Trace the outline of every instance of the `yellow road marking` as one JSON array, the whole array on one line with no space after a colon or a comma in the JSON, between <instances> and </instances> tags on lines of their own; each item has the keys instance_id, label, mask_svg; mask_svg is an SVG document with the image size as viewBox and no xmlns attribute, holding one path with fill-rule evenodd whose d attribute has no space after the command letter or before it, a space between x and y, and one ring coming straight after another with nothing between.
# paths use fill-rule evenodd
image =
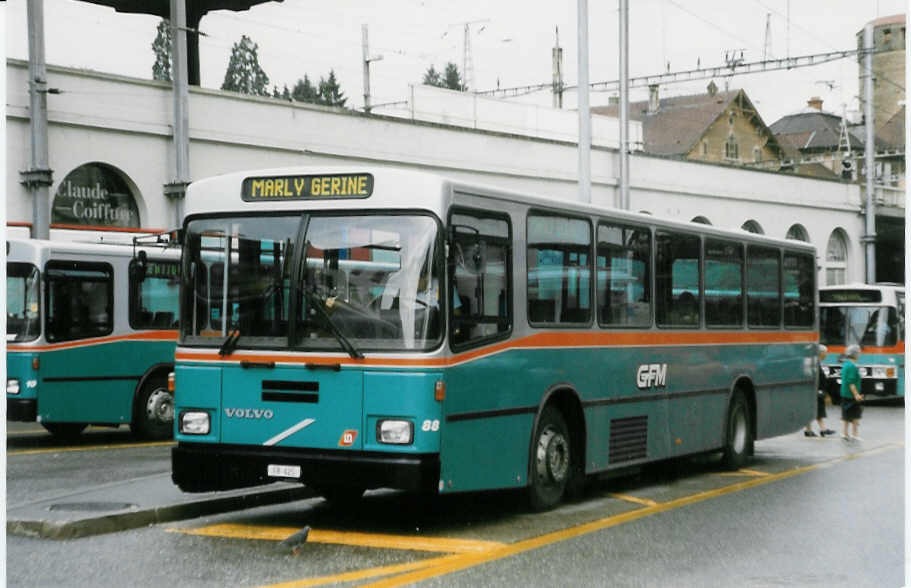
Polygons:
<instances>
[{"instance_id":1,"label":"yellow road marking","mask_svg":"<svg viewBox=\"0 0 911 588\"><path fill-rule=\"evenodd\" d=\"M7 455L27 455L68 452L98 450L133 448L168 446L173 446L177 444L172 441L165 441L161 442L153 442L125 444L101 445L73 447L50 448L26 450L17 450L7 451Z\"/></svg>"},{"instance_id":2,"label":"yellow road marking","mask_svg":"<svg viewBox=\"0 0 911 588\"><path fill-rule=\"evenodd\" d=\"M307 538L307 543L322 543L390 549L434 552L443 553L474 553L487 551L505 545L498 542L437 537L425 537L366 533L311 529ZM280 541L301 530L296 527L275 527L235 524L219 524L194 529L172 528L167 531L187 534L220 537Z\"/></svg>"},{"instance_id":3,"label":"yellow road marking","mask_svg":"<svg viewBox=\"0 0 911 588\"><path fill-rule=\"evenodd\" d=\"M460 557L450 555L413 562L361 570L334 575L292 581L268 586L268 588L305 588L373 578L411 571L441 564L454 557Z\"/></svg>"},{"instance_id":4,"label":"yellow road marking","mask_svg":"<svg viewBox=\"0 0 911 588\"><path fill-rule=\"evenodd\" d=\"M751 476L760 477L771 475L770 473L756 470L748 469L743 468L734 472L724 472L719 474L720 476L729 477Z\"/></svg>"},{"instance_id":5,"label":"yellow road marking","mask_svg":"<svg viewBox=\"0 0 911 588\"><path fill-rule=\"evenodd\" d=\"M366 585L372 588L392 588L448 574L559 542L619 525L641 518L664 512L699 502L799 475L837 462L846 461L847 457L840 457L828 461L801 467L775 474L770 474L717 489L699 493L599 520L554 532L480 553L472 553L457 555L440 564L406 573ZM899 448L902 444L889 444L885 446L850 456L853 460L865 454L879 453L888 448Z\"/></svg>"},{"instance_id":6,"label":"yellow road marking","mask_svg":"<svg viewBox=\"0 0 911 588\"><path fill-rule=\"evenodd\" d=\"M647 506L656 506L658 503L655 501L648 499L641 498L629 495L616 493L610 493L609 495L610 497Z\"/></svg>"}]
</instances>

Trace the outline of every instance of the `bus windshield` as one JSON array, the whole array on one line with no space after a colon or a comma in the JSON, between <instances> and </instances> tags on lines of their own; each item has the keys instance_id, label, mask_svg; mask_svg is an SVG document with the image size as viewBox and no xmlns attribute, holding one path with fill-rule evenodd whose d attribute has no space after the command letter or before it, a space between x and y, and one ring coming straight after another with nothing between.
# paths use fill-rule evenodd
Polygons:
<instances>
[{"instance_id":1,"label":"bus windshield","mask_svg":"<svg viewBox=\"0 0 911 588\"><path fill-rule=\"evenodd\" d=\"M40 333L39 272L35 266L27 263L9 262L7 266L7 342L24 342L36 339Z\"/></svg>"},{"instance_id":2,"label":"bus windshield","mask_svg":"<svg viewBox=\"0 0 911 588\"><path fill-rule=\"evenodd\" d=\"M823 344L838 346L856 344L863 346L888 347L896 344L899 328L899 321L895 308L883 306L821 306L820 311L820 337Z\"/></svg>"},{"instance_id":3,"label":"bus windshield","mask_svg":"<svg viewBox=\"0 0 911 588\"><path fill-rule=\"evenodd\" d=\"M440 298L441 253L438 249L438 225L431 216L373 215L239 217L191 220L188 224L184 255L185 301L181 326L184 342L219 346L233 333L236 340L229 347L259 347L344 351L425 349L437 345L441 337Z\"/></svg>"}]
</instances>

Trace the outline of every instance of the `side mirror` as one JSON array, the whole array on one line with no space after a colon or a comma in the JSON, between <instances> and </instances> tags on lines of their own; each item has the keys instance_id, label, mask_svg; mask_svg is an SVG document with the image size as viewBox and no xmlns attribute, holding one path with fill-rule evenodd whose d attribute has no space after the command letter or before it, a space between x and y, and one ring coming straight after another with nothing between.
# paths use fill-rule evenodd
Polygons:
<instances>
[{"instance_id":1,"label":"side mirror","mask_svg":"<svg viewBox=\"0 0 911 588\"><path fill-rule=\"evenodd\" d=\"M134 275L137 280L141 282L145 279L148 262L148 258L147 254L144 250L140 250L137 254L136 259L136 263L133 267Z\"/></svg>"}]
</instances>

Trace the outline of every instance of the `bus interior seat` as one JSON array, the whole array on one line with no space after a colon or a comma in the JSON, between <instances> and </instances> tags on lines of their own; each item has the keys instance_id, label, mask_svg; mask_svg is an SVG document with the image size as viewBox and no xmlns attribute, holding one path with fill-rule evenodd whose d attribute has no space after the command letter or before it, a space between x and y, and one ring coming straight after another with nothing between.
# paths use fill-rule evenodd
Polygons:
<instances>
[{"instance_id":1,"label":"bus interior seat","mask_svg":"<svg viewBox=\"0 0 911 588\"><path fill-rule=\"evenodd\" d=\"M546 299L528 300L528 313L530 322L554 322L555 301Z\"/></svg>"},{"instance_id":2,"label":"bus interior seat","mask_svg":"<svg viewBox=\"0 0 911 588\"><path fill-rule=\"evenodd\" d=\"M153 326L156 327L165 327L163 328L171 327L174 321L174 313L172 312L160 311L155 313L153 321Z\"/></svg>"}]
</instances>

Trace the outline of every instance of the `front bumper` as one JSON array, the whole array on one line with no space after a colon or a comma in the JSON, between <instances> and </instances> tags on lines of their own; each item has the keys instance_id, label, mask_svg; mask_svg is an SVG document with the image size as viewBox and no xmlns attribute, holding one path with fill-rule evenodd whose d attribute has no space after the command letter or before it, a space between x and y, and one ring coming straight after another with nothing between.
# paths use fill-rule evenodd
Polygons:
<instances>
[{"instance_id":1,"label":"front bumper","mask_svg":"<svg viewBox=\"0 0 911 588\"><path fill-rule=\"evenodd\" d=\"M359 486L365 488L386 487L414 491L436 490L440 474L439 454L404 455L361 452L295 449L277 449L273 447L179 443L172 451L172 481L184 492L202 492L224 490L267 484L278 480L266 474L268 464L295 465L301 468L301 482L312 485Z\"/></svg>"}]
</instances>

